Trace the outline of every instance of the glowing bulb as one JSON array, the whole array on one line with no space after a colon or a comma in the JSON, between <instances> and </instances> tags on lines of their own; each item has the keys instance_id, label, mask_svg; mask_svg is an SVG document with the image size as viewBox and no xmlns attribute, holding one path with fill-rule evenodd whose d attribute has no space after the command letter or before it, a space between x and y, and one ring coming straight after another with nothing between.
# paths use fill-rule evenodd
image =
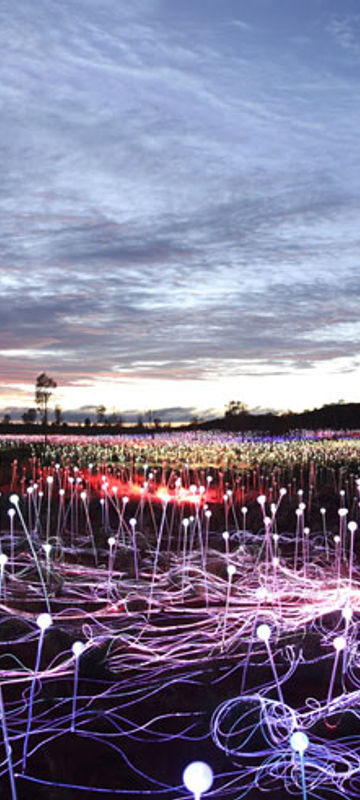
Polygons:
<instances>
[{"instance_id":1,"label":"glowing bulb","mask_svg":"<svg viewBox=\"0 0 360 800\"><path fill-rule=\"evenodd\" d=\"M236 573L236 569L234 565L231 564L227 566L227 572L229 577L231 577Z\"/></svg>"},{"instance_id":2,"label":"glowing bulb","mask_svg":"<svg viewBox=\"0 0 360 800\"><path fill-rule=\"evenodd\" d=\"M336 636L333 641L333 645L336 651L340 652L346 648L346 638L343 636Z\"/></svg>"},{"instance_id":3,"label":"glowing bulb","mask_svg":"<svg viewBox=\"0 0 360 800\"><path fill-rule=\"evenodd\" d=\"M229 540L229 533L228 531L224 531L222 534L222 538L226 541Z\"/></svg>"},{"instance_id":4,"label":"glowing bulb","mask_svg":"<svg viewBox=\"0 0 360 800\"><path fill-rule=\"evenodd\" d=\"M266 499L265 495L261 495L257 497L257 501L262 507L265 504L266 500Z\"/></svg>"},{"instance_id":5,"label":"glowing bulb","mask_svg":"<svg viewBox=\"0 0 360 800\"><path fill-rule=\"evenodd\" d=\"M302 755L307 748L309 744L309 739L306 733L300 731L296 731L291 735L290 742L291 746L294 751Z\"/></svg>"},{"instance_id":6,"label":"glowing bulb","mask_svg":"<svg viewBox=\"0 0 360 800\"><path fill-rule=\"evenodd\" d=\"M72 652L75 657L75 658L79 658L83 652L85 648L85 646L83 642L79 641L75 641L72 646Z\"/></svg>"},{"instance_id":7,"label":"glowing bulb","mask_svg":"<svg viewBox=\"0 0 360 800\"><path fill-rule=\"evenodd\" d=\"M110 548L114 547L116 541L115 537L109 537L107 541Z\"/></svg>"},{"instance_id":8,"label":"glowing bulb","mask_svg":"<svg viewBox=\"0 0 360 800\"><path fill-rule=\"evenodd\" d=\"M19 501L19 496L16 494L11 494L9 498L9 500L14 506L18 505Z\"/></svg>"},{"instance_id":9,"label":"glowing bulb","mask_svg":"<svg viewBox=\"0 0 360 800\"><path fill-rule=\"evenodd\" d=\"M268 624L262 624L257 627L256 633L258 638L258 639L264 642L268 642L270 638L271 634L271 630Z\"/></svg>"},{"instance_id":10,"label":"glowing bulb","mask_svg":"<svg viewBox=\"0 0 360 800\"><path fill-rule=\"evenodd\" d=\"M51 545L52 544L46 543L42 546L44 551L47 557L48 555L49 557L52 548Z\"/></svg>"},{"instance_id":11,"label":"glowing bulb","mask_svg":"<svg viewBox=\"0 0 360 800\"><path fill-rule=\"evenodd\" d=\"M350 521L348 524L348 529L350 532L351 533L355 533L358 527L357 523L354 521Z\"/></svg>"},{"instance_id":12,"label":"glowing bulb","mask_svg":"<svg viewBox=\"0 0 360 800\"><path fill-rule=\"evenodd\" d=\"M2 568L7 564L8 560L8 556L4 553L0 553L0 567L2 567Z\"/></svg>"},{"instance_id":13,"label":"glowing bulb","mask_svg":"<svg viewBox=\"0 0 360 800\"><path fill-rule=\"evenodd\" d=\"M44 631L52 625L52 618L50 614L46 613L41 613L37 618L36 622L41 631Z\"/></svg>"},{"instance_id":14,"label":"glowing bulb","mask_svg":"<svg viewBox=\"0 0 360 800\"><path fill-rule=\"evenodd\" d=\"M202 793L206 792L211 788L213 781L213 771L207 763L200 761L194 761L186 767L183 773L183 780L184 784L189 791L193 793L195 799L199 800Z\"/></svg>"}]
</instances>

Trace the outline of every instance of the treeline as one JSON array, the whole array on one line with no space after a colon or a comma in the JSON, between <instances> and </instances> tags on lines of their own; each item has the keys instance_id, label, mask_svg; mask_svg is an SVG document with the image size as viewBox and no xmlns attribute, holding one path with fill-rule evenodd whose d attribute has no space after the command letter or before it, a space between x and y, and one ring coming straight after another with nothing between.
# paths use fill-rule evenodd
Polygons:
<instances>
[{"instance_id":1,"label":"treeline","mask_svg":"<svg viewBox=\"0 0 360 800\"><path fill-rule=\"evenodd\" d=\"M237 432L250 431L273 435L281 435L290 431L302 429L313 430L360 430L360 403L342 403L325 405L318 409L306 410L300 413L288 412L279 415L271 413L256 415L249 412L242 403L230 403L223 417L205 421L194 419L192 422L174 425L157 420L144 422L139 420L133 424L125 424L119 420L111 422L107 420L92 422L88 418L82 423L67 423L63 420L46 424L47 433L60 434L85 435L126 433L153 434L158 432L191 430L219 430ZM17 434L35 434L44 432L44 421L36 422L30 421L12 422L5 415L0 425L0 433Z\"/></svg>"}]
</instances>

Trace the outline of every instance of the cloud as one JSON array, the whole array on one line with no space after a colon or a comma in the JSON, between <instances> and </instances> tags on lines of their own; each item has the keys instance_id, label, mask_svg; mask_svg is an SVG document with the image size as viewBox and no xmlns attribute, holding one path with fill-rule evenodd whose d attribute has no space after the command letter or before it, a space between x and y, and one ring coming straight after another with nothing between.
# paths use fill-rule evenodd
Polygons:
<instances>
[{"instance_id":1,"label":"cloud","mask_svg":"<svg viewBox=\"0 0 360 800\"><path fill-rule=\"evenodd\" d=\"M0 84L2 161L0 236L0 368L8 384L33 383L37 368L53 373L61 385L86 390L102 380L139 388L145 379L174 385L174 405L180 381L193 381L194 393L201 382L245 376L281 376L344 356L356 359L359 347L354 327L360 294L355 277L359 266L359 187L357 75L344 61L340 49L353 48L351 4L337 18L308 2L296 12L283 2L255 3L252 12L245 3L213 3L207 14L200 3L187 4L90 2L65 0L55 7L44 0L22 0L13 7L3 5L1 12L2 79Z\"/></svg>"}]
</instances>

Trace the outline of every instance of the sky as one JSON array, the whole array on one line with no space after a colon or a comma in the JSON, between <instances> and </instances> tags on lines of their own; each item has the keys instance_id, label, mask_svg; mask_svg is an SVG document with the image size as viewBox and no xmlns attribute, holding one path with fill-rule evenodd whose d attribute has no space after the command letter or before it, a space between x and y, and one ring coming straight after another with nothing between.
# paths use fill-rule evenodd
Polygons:
<instances>
[{"instance_id":1,"label":"sky","mask_svg":"<svg viewBox=\"0 0 360 800\"><path fill-rule=\"evenodd\" d=\"M59 383L53 401L81 416L102 402L109 411L161 410L164 417L221 412L230 400L241 400L252 409L301 410L340 400L360 402L360 5L354 0L100 0L0 0L0 408L16 414L34 404L34 382L44 370Z\"/></svg>"}]
</instances>

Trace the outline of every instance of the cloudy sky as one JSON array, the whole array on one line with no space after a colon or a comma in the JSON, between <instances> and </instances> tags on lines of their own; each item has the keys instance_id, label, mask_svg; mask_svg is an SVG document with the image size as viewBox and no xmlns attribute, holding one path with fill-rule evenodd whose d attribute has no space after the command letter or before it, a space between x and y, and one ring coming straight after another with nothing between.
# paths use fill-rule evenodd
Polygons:
<instances>
[{"instance_id":1,"label":"cloudy sky","mask_svg":"<svg viewBox=\"0 0 360 800\"><path fill-rule=\"evenodd\" d=\"M35 376L45 370L58 381L57 399L66 410L103 404L109 409L189 408L222 410L229 399L241 399L252 408L303 409L340 399L360 401L360 6L356 0L83 0L0 0L0 144L1 152L0 211L0 409L32 405Z\"/></svg>"}]
</instances>

